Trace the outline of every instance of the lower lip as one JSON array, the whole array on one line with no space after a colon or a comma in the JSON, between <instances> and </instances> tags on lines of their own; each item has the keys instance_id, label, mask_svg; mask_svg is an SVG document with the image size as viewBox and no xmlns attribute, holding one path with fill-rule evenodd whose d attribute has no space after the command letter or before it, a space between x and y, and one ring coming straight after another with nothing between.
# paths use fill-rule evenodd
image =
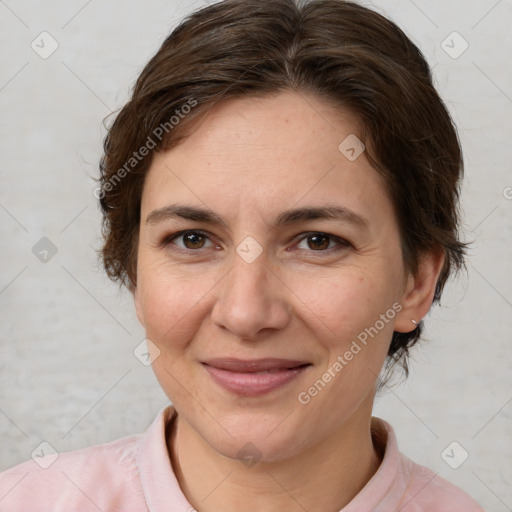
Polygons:
<instances>
[{"instance_id":1,"label":"lower lip","mask_svg":"<svg viewBox=\"0 0 512 512\"><path fill-rule=\"evenodd\" d=\"M303 366L289 369L285 369L272 373L239 373L218 368L203 364L203 365L214 381L227 390L240 395L249 396L257 396L265 394L277 389L288 383L304 372L309 366Z\"/></svg>"}]
</instances>

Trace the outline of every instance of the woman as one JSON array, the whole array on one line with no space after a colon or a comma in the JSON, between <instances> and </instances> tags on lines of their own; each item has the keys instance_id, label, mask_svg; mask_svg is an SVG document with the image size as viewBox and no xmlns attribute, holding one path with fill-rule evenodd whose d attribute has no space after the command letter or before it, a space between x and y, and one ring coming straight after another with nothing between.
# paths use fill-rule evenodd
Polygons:
<instances>
[{"instance_id":1,"label":"woman","mask_svg":"<svg viewBox=\"0 0 512 512\"><path fill-rule=\"evenodd\" d=\"M140 75L129 103L118 113L106 139L97 194L104 214L103 262L109 276L129 287L148 340L147 357L173 406L163 409L146 433L67 453L37 465L30 461L6 471L0 479L1 506L8 510L235 511L482 511L478 504L458 488L399 453L392 427L371 413L380 373L399 363L406 369L408 351L420 338L423 318L438 299L449 276L463 265L464 245L458 238L458 198L462 167L461 149L450 116L432 84L429 68L419 50L391 21L357 4L332 0L297 3L292 0L227 0L197 11L174 30Z\"/></svg>"}]
</instances>

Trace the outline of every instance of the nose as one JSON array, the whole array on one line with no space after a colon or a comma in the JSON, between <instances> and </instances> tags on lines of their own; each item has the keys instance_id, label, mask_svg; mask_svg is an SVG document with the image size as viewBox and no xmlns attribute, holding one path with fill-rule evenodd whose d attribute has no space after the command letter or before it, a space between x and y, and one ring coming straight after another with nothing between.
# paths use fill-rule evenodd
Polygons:
<instances>
[{"instance_id":1,"label":"nose","mask_svg":"<svg viewBox=\"0 0 512 512\"><path fill-rule=\"evenodd\" d=\"M231 258L229 272L218 284L216 288L216 300L211 314L214 324L228 331L238 338L246 340L256 340L260 332L266 329L283 329L290 323L292 307L287 299L288 289L283 281L279 278L277 270L270 267L264 253L255 260L249 263L236 253Z\"/></svg>"}]
</instances>

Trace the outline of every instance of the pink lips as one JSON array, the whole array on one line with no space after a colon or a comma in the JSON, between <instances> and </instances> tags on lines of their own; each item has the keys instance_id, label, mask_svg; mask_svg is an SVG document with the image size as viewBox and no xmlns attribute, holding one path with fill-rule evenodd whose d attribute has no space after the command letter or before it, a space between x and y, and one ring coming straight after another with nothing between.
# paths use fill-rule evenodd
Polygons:
<instances>
[{"instance_id":1,"label":"pink lips","mask_svg":"<svg viewBox=\"0 0 512 512\"><path fill-rule=\"evenodd\" d=\"M203 365L214 381L229 391L242 395L251 396L256 396L264 394L276 389L291 381L305 370L311 364L306 362L271 358L264 359L244 360L229 358L219 358L204 361Z\"/></svg>"}]
</instances>

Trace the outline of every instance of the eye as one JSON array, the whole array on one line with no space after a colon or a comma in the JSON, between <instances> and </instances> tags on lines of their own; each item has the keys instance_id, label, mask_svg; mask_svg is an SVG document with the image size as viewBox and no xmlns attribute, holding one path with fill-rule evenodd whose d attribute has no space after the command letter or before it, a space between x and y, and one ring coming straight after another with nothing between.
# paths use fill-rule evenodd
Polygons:
<instances>
[{"instance_id":1,"label":"eye","mask_svg":"<svg viewBox=\"0 0 512 512\"><path fill-rule=\"evenodd\" d=\"M213 244L207 234L201 231L184 231L171 235L163 240L163 245L167 245L171 244L175 245L180 249L185 251L196 250L205 248L205 241L208 241ZM180 245L174 242L176 240L182 241L183 245Z\"/></svg>"},{"instance_id":2,"label":"eye","mask_svg":"<svg viewBox=\"0 0 512 512\"><path fill-rule=\"evenodd\" d=\"M197 252L202 249L215 248L221 248L213 243L209 235L205 232L198 230L186 230L168 236L163 239L161 245L166 246L173 245L175 250L186 252ZM303 251L321 253L329 253L345 249L351 245L349 242L337 236L321 232L312 232L303 234L299 240L298 250ZM299 247L305 243L306 247ZM206 244L211 243L210 247Z\"/></svg>"},{"instance_id":3,"label":"eye","mask_svg":"<svg viewBox=\"0 0 512 512\"><path fill-rule=\"evenodd\" d=\"M336 236L327 233L317 232L307 233L302 237L298 246L302 243L305 242L307 246L305 249L299 247L299 250L309 250L313 252L331 252L331 248L335 251L345 249L351 245L349 242ZM334 242L337 246L333 247L330 245Z\"/></svg>"}]
</instances>

